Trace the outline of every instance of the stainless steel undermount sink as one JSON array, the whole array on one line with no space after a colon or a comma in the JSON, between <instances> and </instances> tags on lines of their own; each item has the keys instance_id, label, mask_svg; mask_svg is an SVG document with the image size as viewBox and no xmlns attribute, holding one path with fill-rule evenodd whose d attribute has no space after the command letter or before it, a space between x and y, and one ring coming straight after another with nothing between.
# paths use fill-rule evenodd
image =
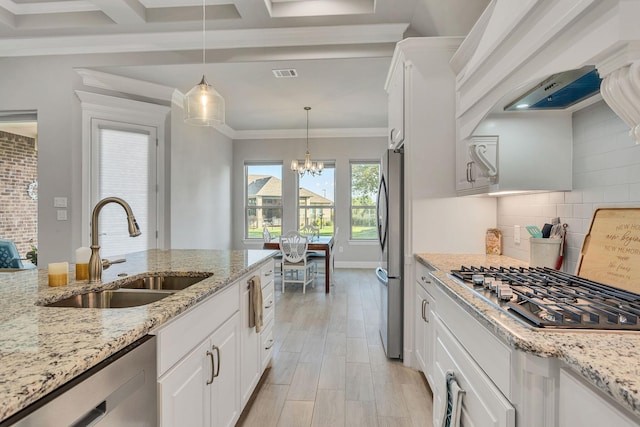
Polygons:
<instances>
[{"instance_id":1,"label":"stainless steel undermount sink","mask_svg":"<svg viewBox=\"0 0 640 427\"><path fill-rule=\"evenodd\" d=\"M149 304L160 300L176 292L173 291L151 291L127 289L116 289L114 290L106 290L76 295L54 302L44 305L48 307L96 308L123 308L134 307Z\"/></svg>"},{"instance_id":2,"label":"stainless steel undermount sink","mask_svg":"<svg viewBox=\"0 0 640 427\"><path fill-rule=\"evenodd\" d=\"M211 276L213 274L201 274L196 276L163 275L152 276L152 275L136 279L121 286L121 289L136 289L159 290L163 290L180 291Z\"/></svg>"},{"instance_id":3,"label":"stainless steel undermount sink","mask_svg":"<svg viewBox=\"0 0 640 427\"><path fill-rule=\"evenodd\" d=\"M155 302L186 288L211 276L212 274L206 273L193 276L171 275L150 275L130 280L124 284L118 289L90 292L73 296L54 302L43 305L49 307L97 308L123 308L141 306Z\"/></svg>"}]
</instances>

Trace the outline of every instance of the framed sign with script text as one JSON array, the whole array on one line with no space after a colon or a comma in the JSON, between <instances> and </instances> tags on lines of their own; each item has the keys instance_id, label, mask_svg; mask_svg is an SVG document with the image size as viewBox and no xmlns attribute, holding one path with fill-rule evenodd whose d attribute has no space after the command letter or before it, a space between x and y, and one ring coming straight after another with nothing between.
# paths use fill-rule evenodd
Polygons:
<instances>
[{"instance_id":1,"label":"framed sign with script text","mask_svg":"<svg viewBox=\"0 0 640 427\"><path fill-rule=\"evenodd\" d=\"M589 230L584 240L577 269L576 275L640 294L640 208L599 208L594 213Z\"/></svg>"}]
</instances>

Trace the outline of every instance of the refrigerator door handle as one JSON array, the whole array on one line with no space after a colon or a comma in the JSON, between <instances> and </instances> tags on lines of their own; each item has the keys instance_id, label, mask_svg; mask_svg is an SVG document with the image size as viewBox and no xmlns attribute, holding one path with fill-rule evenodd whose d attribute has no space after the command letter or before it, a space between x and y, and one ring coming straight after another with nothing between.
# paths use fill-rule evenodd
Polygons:
<instances>
[{"instance_id":1,"label":"refrigerator door handle","mask_svg":"<svg viewBox=\"0 0 640 427\"><path fill-rule=\"evenodd\" d=\"M388 198L386 182L383 174L379 185L376 208L376 212L378 219L378 236L381 249L384 250L386 242L388 226L387 222L388 220ZM384 197L385 205L385 209L384 216L381 215L380 208L380 202L383 196Z\"/></svg>"}]
</instances>

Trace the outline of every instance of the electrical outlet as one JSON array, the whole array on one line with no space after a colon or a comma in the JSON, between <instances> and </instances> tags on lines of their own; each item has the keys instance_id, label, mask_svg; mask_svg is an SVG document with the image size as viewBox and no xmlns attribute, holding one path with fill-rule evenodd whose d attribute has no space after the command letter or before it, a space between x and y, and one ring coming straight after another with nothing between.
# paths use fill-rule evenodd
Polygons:
<instances>
[{"instance_id":1,"label":"electrical outlet","mask_svg":"<svg viewBox=\"0 0 640 427\"><path fill-rule=\"evenodd\" d=\"M57 210L57 220L60 221L65 221L68 219L67 216L67 210L65 209L61 209L63 210Z\"/></svg>"},{"instance_id":2,"label":"electrical outlet","mask_svg":"<svg viewBox=\"0 0 640 427\"><path fill-rule=\"evenodd\" d=\"M516 244L520 244L521 240L521 227L518 225L514 225L514 243Z\"/></svg>"}]
</instances>

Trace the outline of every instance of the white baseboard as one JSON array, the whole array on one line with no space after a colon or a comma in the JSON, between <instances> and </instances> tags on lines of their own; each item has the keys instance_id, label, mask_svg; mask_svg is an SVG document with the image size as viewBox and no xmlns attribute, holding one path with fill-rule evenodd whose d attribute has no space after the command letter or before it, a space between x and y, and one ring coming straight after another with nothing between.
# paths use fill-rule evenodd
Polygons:
<instances>
[{"instance_id":1,"label":"white baseboard","mask_svg":"<svg viewBox=\"0 0 640 427\"><path fill-rule=\"evenodd\" d=\"M366 269L370 269L374 270L381 264L377 261L373 262L361 261L335 261L335 268L343 268Z\"/></svg>"}]
</instances>

